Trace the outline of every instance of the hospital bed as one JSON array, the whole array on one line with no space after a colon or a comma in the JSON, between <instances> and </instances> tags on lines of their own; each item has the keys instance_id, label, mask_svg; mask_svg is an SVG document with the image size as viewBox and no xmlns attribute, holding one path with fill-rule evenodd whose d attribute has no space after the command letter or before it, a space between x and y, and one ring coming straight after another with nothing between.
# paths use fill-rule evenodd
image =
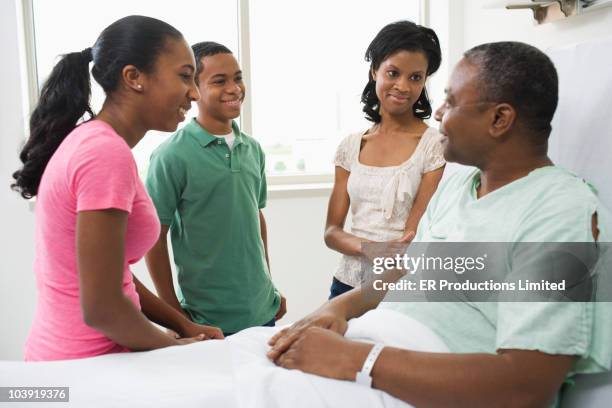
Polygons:
<instances>
[{"instance_id":1,"label":"hospital bed","mask_svg":"<svg viewBox=\"0 0 612 408\"><path fill-rule=\"evenodd\" d=\"M114 354L78 360L30 363L18 362L0 362L0 385L5 386L28 386L69 387L69 403L52 403L54 407L68 406L93 408L102 407L150 408L179 406L183 408L208 407L232 408L236 407L271 408L275 407L308 408L349 406L353 408L405 408L409 405L383 392L350 382L334 380L278 367L266 359L267 341L279 328L258 327L242 331L224 340L211 340L183 346L176 346L147 352ZM423 351L444 352L448 350L442 341L424 325L398 312L387 310L373 310L350 322L345 336L361 341L382 342L388 345ZM39 402L16 404L20 407L42 407Z\"/></svg>"}]
</instances>

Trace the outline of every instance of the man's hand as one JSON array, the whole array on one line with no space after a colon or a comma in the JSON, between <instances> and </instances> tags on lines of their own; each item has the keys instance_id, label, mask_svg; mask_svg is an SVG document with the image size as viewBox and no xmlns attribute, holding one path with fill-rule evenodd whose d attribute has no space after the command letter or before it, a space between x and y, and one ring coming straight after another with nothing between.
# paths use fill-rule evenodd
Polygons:
<instances>
[{"instance_id":1,"label":"man's hand","mask_svg":"<svg viewBox=\"0 0 612 408\"><path fill-rule=\"evenodd\" d=\"M371 344L355 342L347 339L336 332L318 327L311 326L300 333L287 350L273 360L276 365L289 369L298 369L305 372L331 378L342 380L354 381L356 373L360 370L372 346Z\"/></svg>"},{"instance_id":2,"label":"man's hand","mask_svg":"<svg viewBox=\"0 0 612 408\"><path fill-rule=\"evenodd\" d=\"M291 326L280 331L271 338L268 343L272 348L267 354L268 358L275 360L290 347L293 342L299 338L304 331L311 327L318 327L328 329L343 336L347 329L347 320L342 316L329 307L323 307L323 308L309 315L295 323Z\"/></svg>"},{"instance_id":3,"label":"man's hand","mask_svg":"<svg viewBox=\"0 0 612 408\"><path fill-rule=\"evenodd\" d=\"M287 304L286 299L281 293L280 295L281 297L280 304L279 308L275 316L275 320L277 321L279 320L286 314L287 310Z\"/></svg>"}]
</instances>

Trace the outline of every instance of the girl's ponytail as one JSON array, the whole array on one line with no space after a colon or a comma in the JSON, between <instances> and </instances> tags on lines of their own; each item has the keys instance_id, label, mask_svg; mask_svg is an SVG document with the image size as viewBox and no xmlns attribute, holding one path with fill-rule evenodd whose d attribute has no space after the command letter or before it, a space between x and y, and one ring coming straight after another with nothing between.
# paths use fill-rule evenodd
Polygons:
<instances>
[{"instance_id":1,"label":"girl's ponytail","mask_svg":"<svg viewBox=\"0 0 612 408\"><path fill-rule=\"evenodd\" d=\"M65 138L76 126L79 119L83 117L86 112L93 118L93 113L90 106L91 84L90 86L89 62L93 60L91 47L79 52L65 54L55 66L44 85L37 105L30 118L30 135L20 154L20 159L24 165L21 169L13 173L14 182L10 187L19 192L26 199L36 196L42 175L51 157Z\"/></svg>"}]
</instances>

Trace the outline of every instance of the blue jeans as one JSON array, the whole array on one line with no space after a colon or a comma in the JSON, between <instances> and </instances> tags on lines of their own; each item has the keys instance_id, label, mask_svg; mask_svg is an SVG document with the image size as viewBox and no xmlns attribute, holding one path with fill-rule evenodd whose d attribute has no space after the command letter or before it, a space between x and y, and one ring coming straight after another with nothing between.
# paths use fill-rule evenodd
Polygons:
<instances>
[{"instance_id":1,"label":"blue jeans","mask_svg":"<svg viewBox=\"0 0 612 408\"><path fill-rule=\"evenodd\" d=\"M340 295L353 289L353 287L349 285L345 284L338 280L334 277L332 281L332 284L330 288L330 294L328 298L330 300Z\"/></svg>"},{"instance_id":2,"label":"blue jeans","mask_svg":"<svg viewBox=\"0 0 612 408\"><path fill-rule=\"evenodd\" d=\"M273 316L272 320L260 326L263 327L275 327L275 319ZM226 337L228 337L238 332L233 332L229 333L224 333L222 334Z\"/></svg>"}]
</instances>

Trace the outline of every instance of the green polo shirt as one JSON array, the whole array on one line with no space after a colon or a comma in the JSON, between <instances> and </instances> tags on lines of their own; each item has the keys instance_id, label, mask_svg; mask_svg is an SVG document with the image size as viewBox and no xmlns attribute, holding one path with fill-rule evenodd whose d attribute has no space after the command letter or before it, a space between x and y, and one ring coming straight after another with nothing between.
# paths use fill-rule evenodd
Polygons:
<instances>
[{"instance_id":1,"label":"green polo shirt","mask_svg":"<svg viewBox=\"0 0 612 408\"><path fill-rule=\"evenodd\" d=\"M266 203L265 156L258 142L240 131L236 123L232 123L235 139L231 150L224 139L211 135L193 119L152 153L146 184L162 224L169 225L174 258L178 274L177 296L183 308L195 322L219 327L225 332L236 332L245 328L264 324L272 320L280 305L280 297L273 285L267 266L260 228L259 211Z\"/></svg>"}]
</instances>

